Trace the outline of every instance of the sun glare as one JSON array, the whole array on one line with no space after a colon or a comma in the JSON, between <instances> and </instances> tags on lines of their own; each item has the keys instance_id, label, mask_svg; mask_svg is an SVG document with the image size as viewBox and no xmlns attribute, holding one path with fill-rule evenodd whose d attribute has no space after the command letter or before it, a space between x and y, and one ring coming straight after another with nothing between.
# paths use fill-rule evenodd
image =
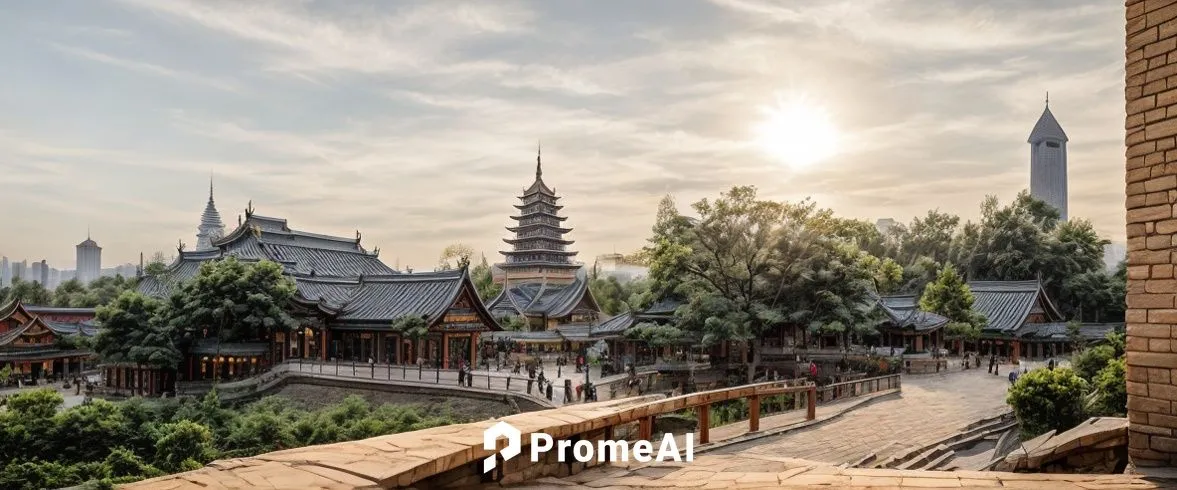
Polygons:
<instances>
[{"instance_id":1,"label":"sun glare","mask_svg":"<svg viewBox=\"0 0 1177 490\"><path fill-rule=\"evenodd\" d=\"M824 109L801 96L784 99L778 96L776 106L761 108L767 117L757 129L759 144L772 156L793 167L806 167L825 160L834 155L838 148L838 132Z\"/></svg>"}]
</instances>

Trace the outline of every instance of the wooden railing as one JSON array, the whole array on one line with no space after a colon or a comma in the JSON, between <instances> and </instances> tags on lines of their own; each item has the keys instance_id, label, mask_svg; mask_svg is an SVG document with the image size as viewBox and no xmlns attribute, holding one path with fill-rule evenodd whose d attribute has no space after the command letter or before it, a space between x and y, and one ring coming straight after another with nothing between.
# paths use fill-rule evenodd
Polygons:
<instances>
[{"instance_id":1,"label":"wooden railing","mask_svg":"<svg viewBox=\"0 0 1177 490\"><path fill-rule=\"evenodd\" d=\"M818 403L824 403L841 399L895 389L901 389L901 374L893 374L857 380L834 383L818 387Z\"/></svg>"}]
</instances>

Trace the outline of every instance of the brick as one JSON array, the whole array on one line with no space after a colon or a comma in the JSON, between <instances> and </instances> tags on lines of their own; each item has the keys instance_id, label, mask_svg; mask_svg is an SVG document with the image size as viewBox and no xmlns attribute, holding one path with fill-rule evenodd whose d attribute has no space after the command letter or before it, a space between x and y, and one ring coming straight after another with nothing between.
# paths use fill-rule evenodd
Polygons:
<instances>
[{"instance_id":1,"label":"brick","mask_svg":"<svg viewBox=\"0 0 1177 490\"><path fill-rule=\"evenodd\" d=\"M1171 406L1171 402L1167 400L1162 400L1149 397L1134 396L1129 398L1127 407L1129 411L1133 411L1147 413L1157 413L1167 415L1172 415Z\"/></svg>"},{"instance_id":2,"label":"brick","mask_svg":"<svg viewBox=\"0 0 1177 490\"><path fill-rule=\"evenodd\" d=\"M1146 139L1153 140L1177 134L1177 128L1171 127L1177 125L1171 120L1146 127ZM1155 151L1155 141L1147 141L1147 142L1129 146L1126 152L1127 157L1141 156ZM1150 129L1156 127L1151 133Z\"/></svg>"},{"instance_id":3,"label":"brick","mask_svg":"<svg viewBox=\"0 0 1177 490\"><path fill-rule=\"evenodd\" d=\"M1173 217L1173 211L1171 206L1167 205L1161 205L1157 206L1152 206L1134 209L1127 211L1127 219L1129 223L1135 223L1164 220Z\"/></svg>"},{"instance_id":4,"label":"brick","mask_svg":"<svg viewBox=\"0 0 1177 490\"><path fill-rule=\"evenodd\" d=\"M1147 384L1147 368L1128 366L1126 372L1126 380L1128 381Z\"/></svg>"},{"instance_id":5,"label":"brick","mask_svg":"<svg viewBox=\"0 0 1177 490\"><path fill-rule=\"evenodd\" d=\"M1128 237L1132 237L1144 235L1146 227L1142 222L1137 224L1126 224L1126 232Z\"/></svg>"},{"instance_id":6,"label":"brick","mask_svg":"<svg viewBox=\"0 0 1177 490\"><path fill-rule=\"evenodd\" d=\"M1150 398L1170 401L1177 400L1177 387L1174 386L1166 382L1167 383L1149 383L1147 387L1149 392L1147 396Z\"/></svg>"},{"instance_id":7,"label":"brick","mask_svg":"<svg viewBox=\"0 0 1177 490\"><path fill-rule=\"evenodd\" d=\"M1126 352L1127 364L1137 367L1151 367L1166 368L1170 369L1177 368L1177 355L1165 353Z\"/></svg>"},{"instance_id":8,"label":"brick","mask_svg":"<svg viewBox=\"0 0 1177 490\"><path fill-rule=\"evenodd\" d=\"M1164 38L1172 36L1177 35L1177 20L1171 20L1158 25L1158 38ZM1141 32L1145 28L1141 28L1141 30L1136 32ZM1143 53L1140 55L1143 56Z\"/></svg>"},{"instance_id":9,"label":"brick","mask_svg":"<svg viewBox=\"0 0 1177 490\"><path fill-rule=\"evenodd\" d=\"M1128 130L1140 128L1144 127L1144 120L1143 113L1128 115L1125 120L1125 129ZM1136 90L1143 90L1139 87L1135 87Z\"/></svg>"},{"instance_id":10,"label":"brick","mask_svg":"<svg viewBox=\"0 0 1177 490\"><path fill-rule=\"evenodd\" d=\"M1158 107L1157 102L1164 94L1164 100L1177 99L1177 89L1155 95L1143 96L1129 102L1126 105L1127 114L1131 115L1140 114ZM1159 107L1164 107L1169 104L1163 104Z\"/></svg>"},{"instance_id":11,"label":"brick","mask_svg":"<svg viewBox=\"0 0 1177 490\"><path fill-rule=\"evenodd\" d=\"M1168 428L1173 429L1177 429L1177 416L1165 415L1163 414L1151 413L1147 415L1147 424L1156 427Z\"/></svg>"},{"instance_id":12,"label":"brick","mask_svg":"<svg viewBox=\"0 0 1177 490\"><path fill-rule=\"evenodd\" d=\"M1160 279L1173 278L1173 266L1165 264L1159 265L1153 265L1151 271L1150 276L1151 278Z\"/></svg>"},{"instance_id":13,"label":"brick","mask_svg":"<svg viewBox=\"0 0 1177 490\"><path fill-rule=\"evenodd\" d=\"M1147 352L1148 350L1148 344L1149 338L1143 337L1126 337L1125 350Z\"/></svg>"},{"instance_id":14,"label":"brick","mask_svg":"<svg viewBox=\"0 0 1177 490\"><path fill-rule=\"evenodd\" d=\"M1126 51L1134 51L1138 49L1142 49L1147 45L1156 42L1159 37L1159 29L1156 27L1151 27L1132 35L1126 37Z\"/></svg>"},{"instance_id":15,"label":"brick","mask_svg":"<svg viewBox=\"0 0 1177 490\"><path fill-rule=\"evenodd\" d=\"M1145 291L1148 293L1172 293L1177 292L1177 280L1169 279L1150 279L1145 282ZM1171 323L1177 323L1177 310L1172 310L1163 314L1159 314L1157 318L1164 318L1164 320L1159 319L1156 321L1151 320L1152 316L1150 314L1150 322ZM1154 238L1161 238L1165 248L1170 246L1171 236L1159 236L1157 237L1150 237L1150 240Z\"/></svg>"},{"instance_id":16,"label":"brick","mask_svg":"<svg viewBox=\"0 0 1177 490\"><path fill-rule=\"evenodd\" d=\"M1172 76L1177 74L1177 65L1168 64L1153 68L1150 64L1150 70L1145 74L1146 78L1146 82L1149 82ZM1149 46L1155 46L1163 44L1177 44L1177 38L1171 38L1166 40L1161 41ZM1149 48L1146 47L1145 52L1146 56L1150 53ZM1166 105L1158 102L1158 105Z\"/></svg>"},{"instance_id":17,"label":"brick","mask_svg":"<svg viewBox=\"0 0 1177 490\"><path fill-rule=\"evenodd\" d=\"M1155 80L1157 81L1148 82L1143 85L1143 91L1146 95L1158 93L1164 91L1169 88L1166 80ZM1151 137L1148 139L1152 139ZM1146 119L1147 122L1147 116Z\"/></svg>"},{"instance_id":18,"label":"brick","mask_svg":"<svg viewBox=\"0 0 1177 490\"><path fill-rule=\"evenodd\" d=\"M1173 430L1168 428L1157 427L1141 424L1135 424L1129 430L1151 435L1157 435L1169 437L1173 436Z\"/></svg>"},{"instance_id":19,"label":"brick","mask_svg":"<svg viewBox=\"0 0 1177 490\"><path fill-rule=\"evenodd\" d=\"M1150 448L1150 435L1136 431L1130 429L1128 435L1130 447L1145 448Z\"/></svg>"},{"instance_id":20,"label":"brick","mask_svg":"<svg viewBox=\"0 0 1177 490\"><path fill-rule=\"evenodd\" d=\"M1148 423L1148 419L1149 413L1128 410L1128 417L1130 424Z\"/></svg>"},{"instance_id":21,"label":"brick","mask_svg":"<svg viewBox=\"0 0 1177 490\"><path fill-rule=\"evenodd\" d=\"M1144 156L1146 165L1150 166L1150 177L1160 177L1165 175L1164 164L1166 163L1165 152L1162 152L1158 151L1148 154ZM1152 191L1145 187L1145 192L1150 192Z\"/></svg>"},{"instance_id":22,"label":"brick","mask_svg":"<svg viewBox=\"0 0 1177 490\"><path fill-rule=\"evenodd\" d=\"M1129 196L1125 198L1126 209L1132 209L1144 207L1151 205L1155 205L1157 203L1152 203L1150 204L1147 200L1147 195L1135 195L1133 196Z\"/></svg>"},{"instance_id":23,"label":"brick","mask_svg":"<svg viewBox=\"0 0 1177 490\"><path fill-rule=\"evenodd\" d=\"M1146 192L1166 191L1172 189L1177 189L1177 175L1166 175L1164 176L1151 179L1144 182L1144 187Z\"/></svg>"},{"instance_id":24,"label":"brick","mask_svg":"<svg viewBox=\"0 0 1177 490\"><path fill-rule=\"evenodd\" d=\"M1172 235L1155 235L1146 238L1146 248L1149 250L1166 250L1172 247ZM1147 291L1150 292L1172 292L1172 288L1154 291Z\"/></svg>"},{"instance_id":25,"label":"brick","mask_svg":"<svg viewBox=\"0 0 1177 490\"><path fill-rule=\"evenodd\" d=\"M1145 368L1148 375L1148 384L1166 384L1170 383L1170 376L1171 370L1162 368ZM1155 341L1163 341L1168 342L1168 339L1149 339L1150 344Z\"/></svg>"},{"instance_id":26,"label":"brick","mask_svg":"<svg viewBox=\"0 0 1177 490\"><path fill-rule=\"evenodd\" d=\"M1155 224L1156 228L1155 229L1157 233L1166 234L1172 234L1177 233L1177 219L1170 219L1168 220L1163 220L1159 221Z\"/></svg>"},{"instance_id":27,"label":"brick","mask_svg":"<svg viewBox=\"0 0 1177 490\"><path fill-rule=\"evenodd\" d=\"M1130 324L1126 326L1127 337L1156 338L1171 338L1171 329L1169 325L1145 324Z\"/></svg>"},{"instance_id":28,"label":"brick","mask_svg":"<svg viewBox=\"0 0 1177 490\"><path fill-rule=\"evenodd\" d=\"M1168 191L1160 191L1158 192L1151 192L1144 195L1144 202L1143 207L1165 204L1169 204L1169 195ZM1132 197L1140 197L1139 195Z\"/></svg>"},{"instance_id":29,"label":"brick","mask_svg":"<svg viewBox=\"0 0 1177 490\"><path fill-rule=\"evenodd\" d=\"M1127 394L1134 396L1142 396L1147 397L1149 393L1148 392L1148 384L1146 383L1127 381L1126 386Z\"/></svg>"},{"instance_id":30,"label":"brick","mask_svg":"<svg viewBox=\"0 0 1177 490\"><path fill-rule=\"evenodd\" d=\"M1144 250L1145 237L1134 237L1129 239L1129 248L1128 259L1130 264L1137 265L1168 264L1172 264L1170 252L1165 250L1153 250L1155 251Z\"/></svg>"},{"instance_id":31,"label":"brick","mask_svg":"<svg viewBox=\"0 0 1177 490\"><path fill-rule=\"evenodd\" d=\"M1158 0L1154 3L1146 2L1146 13L1145 17L1146 21L1145 28L1158 26L1177 17L1177 5L1174 5L1172 0ZM1162 3L1167 4L1155 10L1148 8Z\"/></svg>"},{"instance_id":32,"label":"brick","mask_svg":"<svg viewBox=\"0 0 1177 490\"><path fill-rule=\"evenodd\" d=\"M1151 140L1172 136L1177 134L1177 121L1173 120L1167 120L1155 124L1151 124L1145 127L1146 135L1146 139ZM1145 86L1145 92L1147 93L1149 89L1149 85L1155 85L1162 82L1153 82L1150 84Z\"/></svg>"},{"instance_id":33,"label":"brick","mask_svg":"<svg viewBox=\"0 0 1177 490\"><path fill-rule=\"evenodd\" d=\"M1169 453L1177 452L1177 439L1156 435L1152 435L1150 438L1150 448L1159 451Z\"/></svg>"}]
</instances>

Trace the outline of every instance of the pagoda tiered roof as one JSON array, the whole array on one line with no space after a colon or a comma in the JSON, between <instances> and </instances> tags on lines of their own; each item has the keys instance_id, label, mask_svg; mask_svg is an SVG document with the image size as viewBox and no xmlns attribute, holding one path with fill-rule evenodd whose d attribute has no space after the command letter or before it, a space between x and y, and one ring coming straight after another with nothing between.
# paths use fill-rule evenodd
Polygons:
<instances>
[{"instance_id":1,"label":"pagoda tiered roof","mask_svg":"<svg viewBox=\"0 0 1177 490\"><path fill-rule=\"evenodd\" d=\"M565 248L574 242L566 239L563 235L573 230L559 225L568 218L559 215L558 211L564 206L554 204L557 198L554 189L548 187L542 178L542 162L538 152L535 179L520 198L522 203L514 206L522 212L509 217L518 224L506 228L514 237L504 239L505 243L512 245L514 249L499 251L507 260L496 265L503 269L515 269L537 267L556 269L566 269L581 268L580 264L574 263L571 258L578 254ZM545 230L541 233L524 235L536 230Z\"/></svg>"},{"instance_id":2,"label":"pagoda tiered roof","mask_svg":"<svg viewBox=\"0 0 1177 490\"><path fill-rule=\"evenodd\" d=\"M486 307L497 316L511 315L530 316L542 316L550 318L558 318L570 315L582 304L595 311L600 310L588 287L589 281L586 272L582 269L576 273L572 283L532 282L513 284L509 282L499 295L487 303Z\"/></svg>"}]
</instances>

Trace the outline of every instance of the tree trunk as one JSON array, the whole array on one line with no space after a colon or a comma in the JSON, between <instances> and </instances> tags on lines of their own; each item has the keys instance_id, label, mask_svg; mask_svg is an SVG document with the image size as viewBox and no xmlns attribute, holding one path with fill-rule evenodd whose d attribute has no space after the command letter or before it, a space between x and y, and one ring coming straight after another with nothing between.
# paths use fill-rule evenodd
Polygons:
<instances>
[{"instance_id":1,"label":"tree trunk","mask_svg":"<svg viewBox=\"0 0 1177 490\"><path fill-rule=\"evenodd\" d=\"M750 384L754 382L755 378L756 369L761 362L762 358L761 349L763 340L757 339L757 343L762 344L753 349L751 361L748 364L747 382ZM751 343L746 344L751 346Z\"/></svg>"}]
</instances>

